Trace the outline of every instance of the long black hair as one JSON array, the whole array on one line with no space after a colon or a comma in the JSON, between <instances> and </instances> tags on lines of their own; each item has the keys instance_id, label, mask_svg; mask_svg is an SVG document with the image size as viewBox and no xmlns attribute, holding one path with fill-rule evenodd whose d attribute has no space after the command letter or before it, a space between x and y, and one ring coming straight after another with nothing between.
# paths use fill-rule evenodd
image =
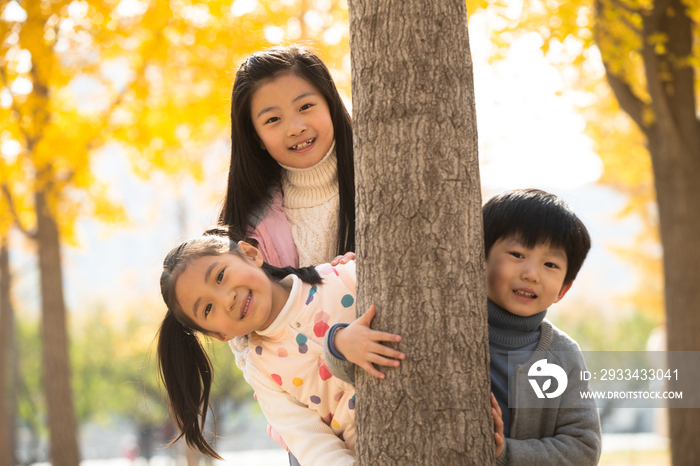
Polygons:
<instances>
[{"instance_id":1,"label":"long black hair","mask_svg":"<svg viewBox=\"0 0 700 466\"><path fill-rule=\"evenodd\" d=\"M287 47L277 47L254 53L241 64L237 72L233 88L231 110L231 157L226 196L219 218L220 223L228 226L232 239L239 240L245 239L250 214L270 198L270 188L280 185L282 169L266 150L261 149L251 118L251 102L254 92L263 84L286 73L292 73L308 82L318 89L327 101L334 131L339 191L339 227L336 247L338 255L355 250L355 192L351 118L343 103L328 69L318 56L306 48L294 45Z\"/></svg>"},{"instance_id":2,"label":"long black hair","mask_svg":"<svg viewBox=\"0 0 700 466\"><path fill-rule=\"evenodd\" d=\"M209 457L221 460L221 458L204 437L204 430L209 404L209 398L212 382L212 364L196 333L207 333L185 314L176 298L175 289L176 282L191 261L204 256L231 253L244 257L238 249L238 244L228 237L228 230L224 228L216 228L206 231L203 236L185 242L170 251L165 258L160 281L161 293L168 309L158 332L157 353L160 377L165 386L170 404L170 413L180 433L170 444L184 437L187 444ZM290 274L295 274L304 282L312 284L320 284L322 280L315 268L311 267L296 269L291 267L279 268L263 263L262 268L271 280L280 280Z\"/></svg>"}]
</instances>

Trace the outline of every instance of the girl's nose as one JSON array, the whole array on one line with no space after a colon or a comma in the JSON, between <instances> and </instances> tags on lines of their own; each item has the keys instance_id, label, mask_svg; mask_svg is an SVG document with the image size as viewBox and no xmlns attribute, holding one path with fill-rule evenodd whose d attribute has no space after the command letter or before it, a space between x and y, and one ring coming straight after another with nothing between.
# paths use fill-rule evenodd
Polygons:
<instances>
[{"instance_id":1,"label":"girl's nose","mask_svg":"<svg viewBox=\"0 0 700 466\"><path fill-rule=\"evenodd\" d=\"M234 310L237 294L234 290L228 295L227 309L229 312Z\"/></svg>"},{"instance_id":2,"label":"girl's nose","mask_svg":"<svg viewBox=\"0 0 700 466\"><path fill-rule=\"evenodd\" d=\"M306 131L307 127L303 120L299 118L294 118L290 123L288 130L288 136L292 137L301 135L302 133Z\"/></svg>"},{"instance_id":3,"label":"girl's nose","mask_svg":"<svg viewBox=\"0 0 700 466\"><path fill-rule=\"evenodd\" d=\"M223 291L220 296L220 305L227 313L233 310L236 297L235 291L226 292L228 291Z\"/></svg>"}]
</instances>

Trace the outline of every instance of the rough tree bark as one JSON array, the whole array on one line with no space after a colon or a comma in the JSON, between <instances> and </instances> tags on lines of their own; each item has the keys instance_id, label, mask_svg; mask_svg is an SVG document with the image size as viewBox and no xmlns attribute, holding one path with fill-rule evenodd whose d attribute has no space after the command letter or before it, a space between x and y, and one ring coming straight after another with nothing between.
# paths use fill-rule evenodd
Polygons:
<instances>
[{"instance_id":1,"label":"rough tree bark","mask_svg":"<svg viewBox=\"0 0 700 466\"><path fill-rule=\"evenodd\" d=\"M77 437L77 427L71 388L65 301L64 299L59 237L59 233L56 222L48 208L46 197L41 190L35 193L35 205L37 220L36 242L38 246L41 298L44 383L47 401L48 423L50 434L51 461L54 466L78 466L80 459Z\"/></svg>"},{"instance_id":2,"label":"rough tree bark","mask_svg":"<svg viewBox=\"0 0 700 466\"><path fill-rule=\"evenodd\" d=\"M357 433L356 462L359 466L404 465L485 465L494 463L493 428L489 399L490 387L480 188L472 67L468 41L466 8L463 0L436 1L428 0L353 0L349 1L352 69L353 118L356 179L358 282L358 313L375 303L379 312L372 327L398 333L404 337L400 346L408 357L399 370L387 370L387 379L379 381L357 370Z\"/></svg>"},{"instance_id":3,"label":"rough tree bark","mask_svg":"<svg viewBox=\"0 0 700 466\"><path fill-rule=\"evenodd\" d=\"M14 319L10 296L11 284L11 279L9 257L9 248L7 242L7 237L0 237L0 466L11 466L15 465L14 456L15 449L14 440L14 370Z\"/></svg>"},{"instance_id":4,"label":"rough tree bark","mask_svg":"<svg viewBox=\"0 0 700 466\"><path fill-rule=\"evenodd\" d=\"M687 58L693 54L693 24L683 0L656 0L651 10L642 14L642 53L649 103L645 103L635 95L630 87L608 70L607 78L620 105L645 134L653 165L663 252L668 351L700 351L700 314L697 310L700 299L700 287L696 284L700 274L700 124L697 117L694 70ZM674 466L700 464L700 409L671 409L669 418L672 461ZM647 38L661 35L666 36L665 50L660 50ZM698 374L690 374L698 382Z\"/></svg>"}]
</instances>

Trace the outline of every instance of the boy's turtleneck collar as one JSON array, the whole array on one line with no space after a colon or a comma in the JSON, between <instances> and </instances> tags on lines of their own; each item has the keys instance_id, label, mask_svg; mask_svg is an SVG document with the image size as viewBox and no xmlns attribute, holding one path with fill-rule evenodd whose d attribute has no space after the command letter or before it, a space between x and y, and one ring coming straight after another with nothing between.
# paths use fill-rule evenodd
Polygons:
<instances>
[{"instance_id":1,"label":"boy's turtleneck collar","mask_svg":"<svg viewBox=\"0 0 700 466\"><path fill-rule=\"evenodd\" d=\"M539 328L546 315L547 309L531 316L525 317L512 314L489 300L487 300L488 312L488 319L490 340L512 348L519 348L539 339Z\"/></svg>"},{"instance_id":2,"label":"boy's turtleneck collar","mask_svg":"<svg viewBox=\"0 0 700 466\"><path fill-rule=\"evenodd\" d=\"M317 164L307 168L295 168L279 164L283 168L282 179L285 207L298 208L315 206L327 201L338 194L337 167L337 161L335 149L335 142L334 140L326 154Z\"/></svg>"},{"instance_id":3,"label":"boy's turtleneck collar","mask_svg":"<svg viewBox=\"0 0 700 466\"><path fill-rule=\"evenodd\" d=\"M516 315L507 311L491 301L487 299L488 313L488 322L489 326L494 326L500 328L525 332L537 330L546 315L547 309L539 313L526 317Z\"/></svg>"}]
</instances>

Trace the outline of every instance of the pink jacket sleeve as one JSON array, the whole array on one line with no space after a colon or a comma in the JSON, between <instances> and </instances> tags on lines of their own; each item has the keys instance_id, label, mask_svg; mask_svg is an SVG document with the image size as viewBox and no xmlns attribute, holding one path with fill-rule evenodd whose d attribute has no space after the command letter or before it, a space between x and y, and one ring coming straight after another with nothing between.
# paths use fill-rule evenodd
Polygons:
<instances>
[{"instance_id":1,"label":"pink jacket sleeve","mask_svg":"<svg viewBox=\"0 0 700 466\"><path fill-rule=\"evenodd\" d=\"M297 251L293 239L290 226L286 217L282 204L283 197L280 190L273 197L263 218L255 228L250 227L248 233L249 237L256 240L263 255L264 260L271 265L278 267L284 267L291 266L297 268L299 267L299 261Z\"/></svg>"}]
</instances>

